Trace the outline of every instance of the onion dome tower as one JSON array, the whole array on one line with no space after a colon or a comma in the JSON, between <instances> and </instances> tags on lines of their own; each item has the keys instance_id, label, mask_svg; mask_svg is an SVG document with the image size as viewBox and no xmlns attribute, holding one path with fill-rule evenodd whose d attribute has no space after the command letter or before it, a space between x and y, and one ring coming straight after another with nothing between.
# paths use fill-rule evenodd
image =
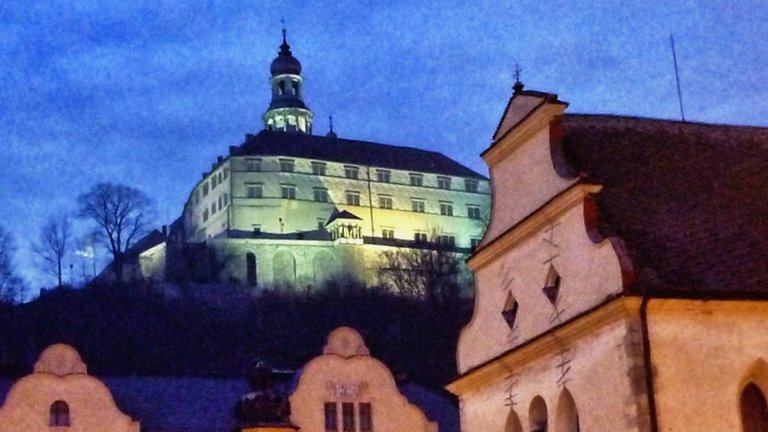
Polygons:
<instances>
[{"instance_id":1,"label":"onion dome tower","mask_svg":"<svg viewBox=\"0 0 768 432\"><path fill-rule=\"evenodd\" d=\"M312 128L313 114L303 101L303 79L301 75L301 64L292 54L290 45L286 42L286 31L283 27L282 34L283 38L278 55L270 65L272 95L269 107L262 117L266 129L273 130L312 134Z\"/></svg>"}]
</instances>

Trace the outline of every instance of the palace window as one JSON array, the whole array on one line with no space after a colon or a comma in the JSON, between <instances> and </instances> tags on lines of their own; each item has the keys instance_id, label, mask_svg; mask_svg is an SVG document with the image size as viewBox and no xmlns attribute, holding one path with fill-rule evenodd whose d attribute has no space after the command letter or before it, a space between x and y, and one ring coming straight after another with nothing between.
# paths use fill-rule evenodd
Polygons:
<instances>
[{"instance_id":1,"label":"palace window","mask_svg":"<svg viewBox=\"0 0 768 432\"><path fill-rule=\"evenodd\" d=\"M472 219L481 219L480 211L480 207L475 205L468 205L467 208L467 216Z\"/></svg>"},{"instance_id":2,"label":"palace window","mask_svg":"<svg viewBox=\"0 0 768 432\"><path fill-rule=\"evenodd\" d=\"M450 189L451 187L451 178L449 177L438 176L437 179L438 188L443 189Z\"/></svg>"},{"instance_id":3,"label":"palace window","mask_svg":"<svg viewBox=\"0 0 768 432\"><path fill-rule=\"evenodd\" d=\"M347 191L346 194L346 201L347 205L360 206L360 193L355 191Z\"/></svg>"},{"instance_id":4,"label":"palace window","mask_svg":"<svg viewBox=\"0 0 768 432\"><path fill-rule=\"evenodd\" d=\"M200 198L200 189L196 190L194 194L195 202L196 205L199 204Z\"/></svg>"},{"instance_id":5,"label":"palace window","mask_svg":"<svg viewBox=\"0 0 768 432\"><path fill-rule=\"evenodd\" d=\"M423 176L422 174L414 173L410 173L409 176L410 180L410 184L413 186L423 186Z\"/></svg>"},{"instance_id":6,"label":"palace window","mask_svg":"<svg viewBox=\"0 0 768 432\"><path fill-rule=\"evenodd\" d=\"M395 237L394 233L394 229L383 228L382 231L382 238L387 239L394 239Z\"/></svg>"},{"instance_id":7,"label":"palace window","mask_svg":"<svg viewBox=\"0 0 768 432\"><path fill-rule=\"evenodd\" d=\"M319 175L323 176L326 175L326 163L322 162L311 162L312 170L313 174L315 175Z\"/></svg>"},{"instance_id":8,"label":"palace window","mask_svg":"<svg viewBox=\"0 0 768 432\"><path fill-rule=\"evenodd\" d=\"M229 173L229 169L227 168L223 170L223 178L225 181L228 177Z\"/></svg>"},{"instance_id":9,"label":"palace window","mask_svg":"<svg viewBox=\"0 0 768 432\"><path fill-rule=\"evenodd\" d=\"M379 208L386 209L392 209L393 207L392 197L391 196L383 195L379 195Z\"/></svg>"},{"instance_id":10,"label":"palace window","mask_svg":"<svg viewBox=\"0 0 768 432\"><path fill-rule=\"evenodd\" d=\"M223 205L223 196L219 196L218 199L218 207L220 211L224 206Z\"/></svg>"},{"instance_id":11,"label":"palace window","mask_svg":"<svg viewBox=\"0 0 768 432\"><path fill-rule=\"evenodd\" d=\"M281 197L284 199L288 199L295 200L296 198L296 186L294 185L282 184L281 187Z\"/></svg>"},{"instance_id":12,"label":"palace window","mask_svg":"<svg viewBox=\"0 0 768 432\"><path fill-rule=\"evenodd\" d=\"M380 169L376 171L377 173L377 181L380 182L386 183L390 183L391 179L391 172L388 170L382 170Z\"/></svg>"},{"instance_id":13,"label":"palace window","mask_svg":"<svg viewBox=\"0 0 768 432\"><path fill-rule=\"evenodd\" d=\"M260 183L246 183L246 193L248 198L262 198L263 194L263 185Z\"/></svg>"},{"instance_id":14,"label":"palace window","mask_svg":"<svg viewBox=\"0 0 768 432\"><path fill-rule=\"evenodd\" d=\"M294 172L295 164L294 160L292 159L279 159L280 171L283 172Z\"/></svg>"},{"instance_id":15,"label":"palace window","mask_svg":"<svg viewBox=\"0 0 768 432\"><path fill-rule=\"evenodd\" d=\"M315 188L313 189L314 195L314 201L317 202L328 202L328 193L327 189L323 188Z\"/></svg>"},{"instance_id":16,"label":"palace window","mask_svg":"<svg viewBox=\"0 0 768 432\"><path fill-rule=\"evenodd\" d=\"M415 212L421 213L425 213L425 201L421 199L412 199L412 211Z\"/></svg>"},{"instance_id":17,"label":"palace window","mask_svg":"<svg viewBox=\"0 0 768 432\"><path fill-rule=\"evenodd\" d=\"M428 242L428 237L426 232L415 232L414 236L414 240L418 243L424 243Z\"/></svg>"},{"instance_id":18,"label":"palace window","mask_svg":"<svg viewBox=\"0 0 768 432\"><path fill-rule=\"evenodd\" d=\"M208 182L205 182L203 185L202 191L203 197L206 197L208 194L209 190L209 186Z\"/></svg>"},{"instance_id":19,"label":"palace window","mask_svg":"<svg viewBox=\"0 0 768 432\"><path fill-rule=\"evenodd\" d=\"M224 206L227 206L228 204L228 193L224 193L222 196Z\"/></svg>"},{"instance_id":20,"label":"palace window","mask_svg":"<svg viewBox=\"0 0 768 432\"><path fill-rule=\"evenodd\" d=\"M358 179L359 177L359 171L358 167L354 166L345 166L344 169L345 173L345 177L349 179Z\"/></svg>"},{"instance_id":21,"label":"palace window","mask_svg":"<svg viewBox=\"0 0 768 432\"><path fill-rule=\"evenodd\" d=\"M56 400L50 407L49 426L54 427L70 427L70 413L68 404L62 400Z\"/></svg>"},{"instance_id":22,"label":"palace window","mask_svg":"<svg viewBox=\"0 0 768 432\"><path fill-rule=\"evenodd\" d=\"M478 181L473 179L465 179L465 190L468 192L477 192L478 190Z\"/></svg>"},{"instance_id":23,"label":"palace window","mask_svg":"<svg viewBox=\"0 0 768 432\"><path fill-rule=\"evenodd\" d=\"M246 168L247 171L257 172L261 171L262 165L262 160L257 158L249 158L245 160Z\"/></svg>"},{"instance_id":24,"label":"palace window","mask_svg":"<svg viewBox=\"0 0 768 432\"><path fill-rule=\"evenodd\" d=\"M257 286L258 282L257 273L257 264L256 255L249 251L246 255L246 277L247 283L251 286Z\"/></svg>"},{"instance_id":25,"label":"palace window","mask_svg":"<svg viewBox=\"0 0 768 432\"><path fill-rule=\"evenodd\" d=\"M438 235L437 240L438 244L446 246L454 246L455 244L455 236L453 235Z\"/></svg>"},{"instance_id":26,"label":"palace window","mask_svg":"<svg viewBox=\"0 0 768 432\"><path fill-rule=\"evenodd\" d=\"M440 202L440 214L446 216L453 216L453 207L452 203L448 202Z\"/></svg>"},{"instance_id":27,"label":"palace window","mask_svg":"<svg viewBox=\"0 0 768 432\"><path fill-rule=\"evenodd\" d=\"M215 214L217 210L217 204L215 201L211 203L211 215Z\"/></svg>"},{"instance_id":28,"label":"palace window","mask_svg":"<svg viewBox=\"0 0 768 432\"><path fill-rule=\"evenodd\" d=\"M471 238L470 241L471 248L474 250L480 243L482 239L480 238Z\"/></svg>"},{"instance_id":29,"label":"palace window","mask_svg":"<svg viewBox=\"0 0 768 432\"><path fill-rule=\"evenodd\" d=\"M202 214L203 220L203 222L207 222L207 221L209 217L209 213L207 208L203 210L203 216Z\"/></svg>"},{"instance_id":30,"label":"palace window","mask_svg":"<svg viewBox=\"0 0 768 432\"><path fill-rule=\"evenodd\" d=\"M212 190L215 189L218 184L217 180L217 176L215 173L211 178L211 188Z\"/></svg>"}]
</instances>

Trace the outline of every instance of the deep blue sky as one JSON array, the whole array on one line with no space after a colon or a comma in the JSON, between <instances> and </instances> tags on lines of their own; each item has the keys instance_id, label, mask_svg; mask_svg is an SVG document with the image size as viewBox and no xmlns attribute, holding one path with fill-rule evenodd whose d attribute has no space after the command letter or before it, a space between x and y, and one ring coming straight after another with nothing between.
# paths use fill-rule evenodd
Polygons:
<instances>
[{"instance_id":1,"label":"deep blue sky","mask_svg":"<svg viewBox=\"0 0 768 432\"><path fill-rule=\"evenodd\" d=\"M25 277L36 287L53 281L37 272L28 245L49 215L75 211L75 198L99 181L120 182L142 189L159 203L159 224L171 222L180 212L188 192L215 157L263 127L260 118L268 103L269 66L280 42L281 16L286 20L289 42L304 68L306 100L316 115L315 133L327 133L329 115L333 114L335 131L343 137L438 150L485 174L479 154L486 147L512 89L514 63L521 64L526 88L555 92L570 104L569 112L607 113L666 118L679 117L669 43L670 32L675 35L687 119L695 121L768 125L768 95L768 14L762 1L545 1L463 1L203 2L98 0L33 2L12 0L0 3L0 177L0 223L14 233L20 248L17 258Z\"/></svg>"}]
</instances>

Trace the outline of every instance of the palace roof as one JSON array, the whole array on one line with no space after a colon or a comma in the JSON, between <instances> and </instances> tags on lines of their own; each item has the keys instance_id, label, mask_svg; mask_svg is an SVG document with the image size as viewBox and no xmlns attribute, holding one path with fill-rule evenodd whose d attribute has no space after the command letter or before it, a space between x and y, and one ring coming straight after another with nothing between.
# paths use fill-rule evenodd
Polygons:
<instances>
[{"instance_id":1,"label":"palace roof","mask_svg":"<svg viewBox=\"0 0 768 432\"><path fill-rule=\"evenodd\" d=\"M264 130L251 136L240 146L232 148L230 155L235 156L281 156L302 158L392 169L440 174L452 176L481 179L485 181L486 177L437 152L408 147L404 147L342 138Z\"/></svg>"}]
</instances>

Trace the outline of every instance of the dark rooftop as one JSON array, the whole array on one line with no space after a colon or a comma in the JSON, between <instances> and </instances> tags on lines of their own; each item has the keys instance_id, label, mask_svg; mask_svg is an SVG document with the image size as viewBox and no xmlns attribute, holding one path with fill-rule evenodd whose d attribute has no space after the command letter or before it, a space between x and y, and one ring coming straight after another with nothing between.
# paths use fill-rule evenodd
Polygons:
<instances>
[{"instance_id":1,"label":"dark rooftop","mask_svg":"<svg viewBox=\"0 0 768 432\"><path fill-rule=\"evenodd\" d=\"M599 227L604 236L619 236L624 241L633 264L636 281L634 289L648 289L657 294L748 296L757 293L768 294L768 248L765 243L768 238L768 128L715 125L611 116L563 115L563 147L567 161L584 181L605 186L597 196Z\"/></svg>"},{"instance_id":2,"label":"dark rooftop","mask_svg":"<svg viewBox=\"0 0 768 432\"><path fill-rule=\"evenodd\" d=\"M264 130L248 139L245 143L233 149L231 154L235 156L285 156L321 160L402 170L424 172L470 178L487 179L486 177L464 166L440 153L409 147L405 147L332 137Z\"/></svg>"}]
</instances>

